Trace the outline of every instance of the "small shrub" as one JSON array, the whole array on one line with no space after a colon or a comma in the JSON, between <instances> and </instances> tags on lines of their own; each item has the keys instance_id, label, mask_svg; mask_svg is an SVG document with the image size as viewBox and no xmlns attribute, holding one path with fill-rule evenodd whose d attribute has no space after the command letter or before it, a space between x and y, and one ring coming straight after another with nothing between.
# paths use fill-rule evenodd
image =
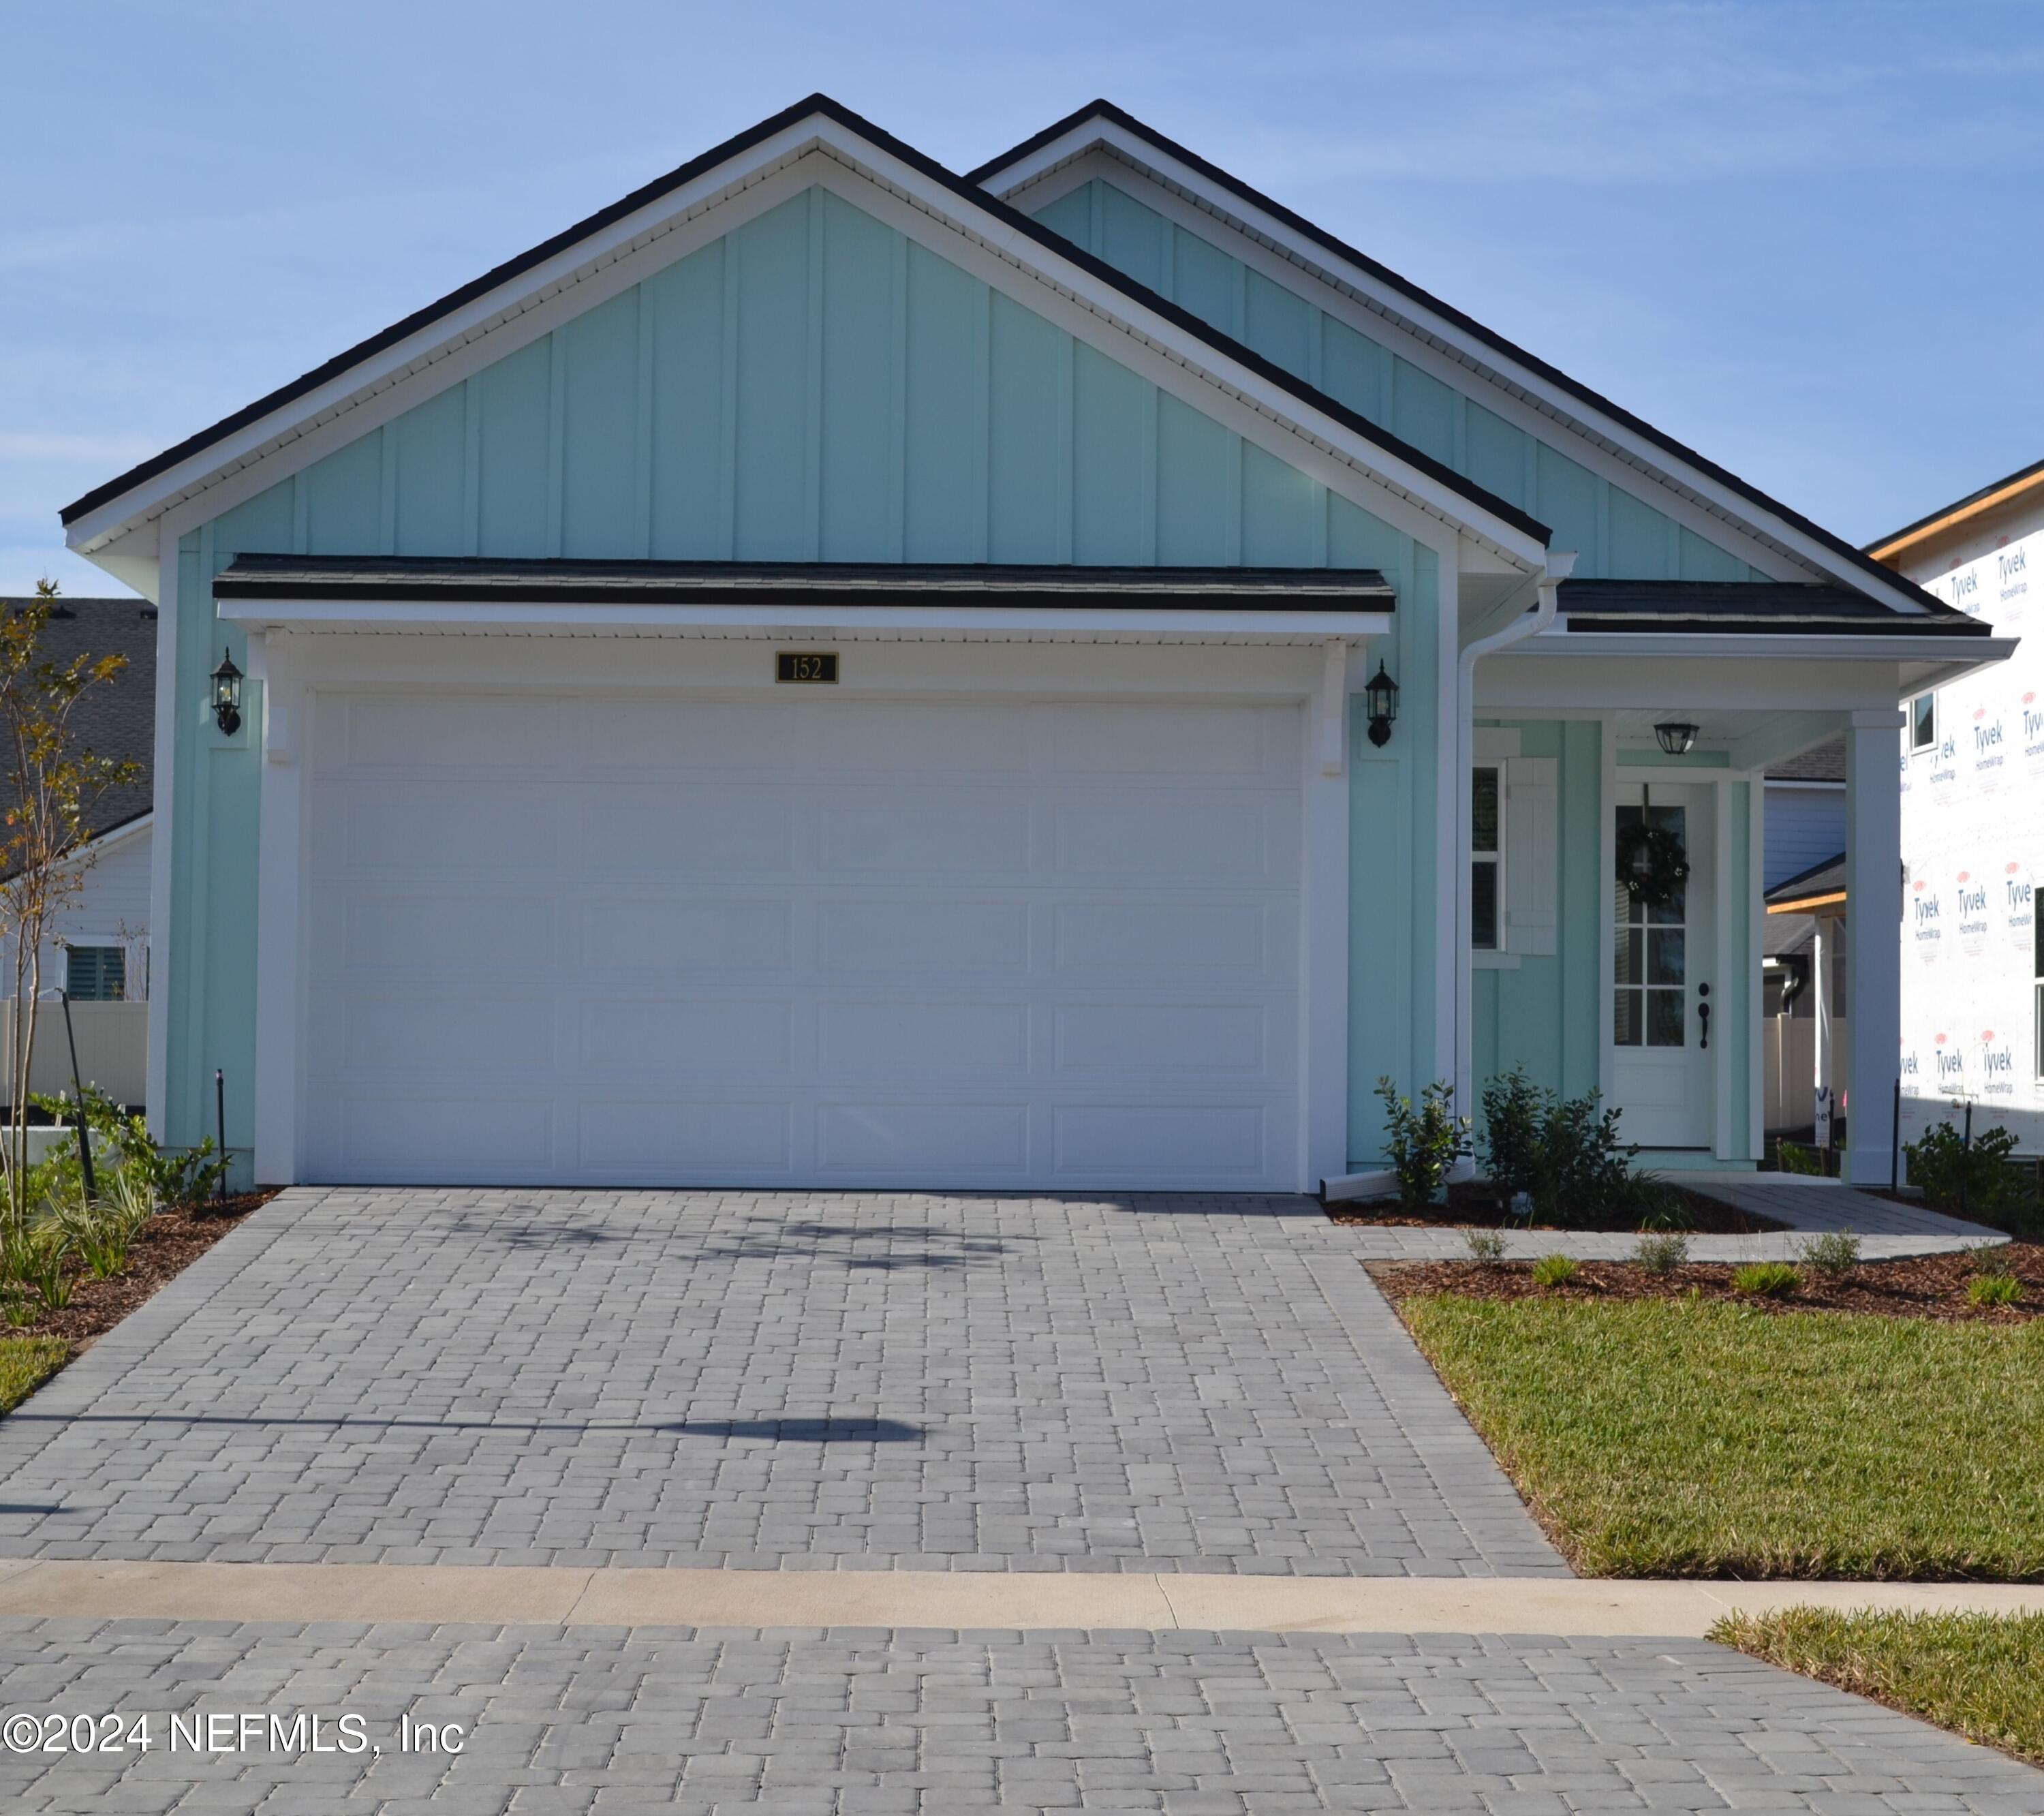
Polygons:
<instances>
[{"instance_id":1,"label":"small shrub","mask_svg":"<svg viewBox=\"0 0 2044 1816\"><path fill-rule=\"evenodd\" d=\"M1596 1091L1571 1099L1532 1083L1520 1067L1488 1082L1482 1094L1485 1170L1503 1200L1527 1193L1540 1219L1565 1226L1570 1221L1612 1215L1629 1208L1635 1188L1630 1162L1636 1150L1620 1139L1618 1110L1604 1110Z\"/></svg>"},{"instance_id":2,"label":"small shrub","mask_svg":"<svg viewBox=\"0 0 2044 1816\"><path fill-rule=\"evenodd\" d=\"M1543 1256L1535 1260L1531 1271L1531 1276L1535 1284L1544 1289L1552 1289L1567 1286L1575 1280L1579 1271L1578 1264L1573 1258L1565 1253L1557 1252Z\"/></svg>"},{"instance_id":3,"label":"small shrub","mask_svg":"<svg viewBox=\"0 0 2044 1816\"><path fill-rule=\"evenodd\" d=\"M1962 1250L1968 1273L1974 1275L1989 1275L2005 1272L2004 1245L1999 1242L1982 1242L1964 1245Z\"/></svg>"},{"instance_id":4,"label":"small shrub","mask_svg":"<svg viewBox=\"0 0 2044 1816\"><path fill-rule=\"evenodd\" d=\"M1849 1228L1822 1233L1811 1237L1802 1245L1802 1262L1828 1280L1840 1281L1851 1275L1861 1261L1861 1238Z\"/></svg>"},{"instance_id":5,"label":"small shrub","mask_svg":"<svg viewBox=\"0 0 2044 1816\"><path fill-rule=\"evenodd\" d=\"M1649 1232L1640 1235L1634 1254L1635 1263L1646 1272L1658 1276L1669 1275L1687 1262L1689 1256L1688 1237L1674 1231Z\"/></svg>"},{"instance_id":6,"label":"small shrub","mask_svg":"<svg viewBox=\"0 0 2044 1816\"><path fill-rule=\"evenodd\" d=\"M59 1213L56 1221L71 1248L83 1266L98 1279L112 1278L125 1268L132 1245L133 1230L126 1219L111 1206L98 1202L67 1206Z\"/></svg>"},{"instance_id":7,"label":"small shrub","mask_svg":"<svg viewBox=\"0 0 2044 1816\"><path fill-rule=\"evenodd\" d=\"M34 1322L38 1314L34 1303L26 1293L10 1284L0 1287L0 1316L10 1327L21 1328Z\"/></svg>"},{"instance_id":8,"label":"small shrub","mask_svg":"<svg viewBox=\"0 0 2044 1816\"><path fill-rule=\"evenodd\" d=\"M1931 1206L1948 1211L1965 1210L1985 1215L2019 1209L2022 1196L2017 1176L2008 1165L2008 1157L2017 1143L2015 1136L2005 1129L1990 1129L1974 1136L1970 1146L1950 1122L1942 1122L1930 1128L1919 1141L1904 1145L1909 1182L1921 1187Z\"/></svg>"},{"instance_id":9,"label":"small shrub","mask_svg":"<svg viewBox=\"0 0 2044 1816\"><path fill-rule=\"evenodd\" d=\"M2022 1295L2021 1281L2015 1275L2007 1272L1983 1272L1976 1275L1969 1283L1966 1295L1969 1303L1978 1308L2009 1306L2019 1303Z\"/></svg>"},{"instance_id":10,"label":"small shrub","mask_svg":"<svg viewBox=\"0 0 2044 1816\"><path fill-rule=\"evenodd\" d=\"M1454 1087L1443 1080L1424 1087L1416 1112L1410 1099L1400 1095L1389 1075L1379 1079L1375 1092L1385 1106L1387 1132L1385 1155L1397 1178L1401 1201L1408 1206L1424 1206L1435 1202L1456 1160L1470 1152L1468 1120L1453 1114Z\"/></svg>"},{"instance_id":11,"label":"small shrub","mask_svg":"<svg viewBox=\"0 0 2044 1816\"><path fill-rule=\"evenodd\" d=\"M1822 1151L1814 1147L1782 1140L1777 1142L1777 1164L1781 1172L1800 1175L1822 1176L1825 1171Z\"/></svg>"},{"instance_id":12,"label":"small shrub","mask_svg":"<svg viewBox=\"0 0 2044 1816\"><path fill-rule=\"evenodd\" d=\"M1508 1245L1503 1231L1479 1228L1470 1228L1465 1232L1465 1241L1472 1259L1481 1264L1493 1264L1500 1262L1505 1258Z\"/></svg>"},{"instance_id":13,"label":"small shrub","mask_svg":"<svg viewBox=\"0 0 2044 1816\"><path fill-rule=\"evenodd\" d=\"M1786 1261L1766 1261L1745 1264L1734 1270L1731 1283L1737 1292L1758 1296L1777 1297L1792 1294L1800 1284L1800 1275L1796 1268Z\"/></svg>"}]
</instances>

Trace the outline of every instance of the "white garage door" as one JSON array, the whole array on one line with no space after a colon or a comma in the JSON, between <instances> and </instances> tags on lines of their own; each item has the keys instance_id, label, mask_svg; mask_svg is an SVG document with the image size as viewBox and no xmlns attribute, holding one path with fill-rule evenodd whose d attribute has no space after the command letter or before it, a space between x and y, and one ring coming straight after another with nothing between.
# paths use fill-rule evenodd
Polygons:
<instances>
[{"instance_id":1,"label":"white garage door","mask_svg":"<svg viewBox=\"0 0 2044 1816\"><path fill-rule=\"evenodd\" d=\"M1296 710L1260 706L859 702L808 694L765 702L565 696L324 695L317 702L311 811L304 1176L326 1181L815 1183L962 1187L1292 1187L1297 1183L1301 732Z\"/></svg>"}]
</instances>

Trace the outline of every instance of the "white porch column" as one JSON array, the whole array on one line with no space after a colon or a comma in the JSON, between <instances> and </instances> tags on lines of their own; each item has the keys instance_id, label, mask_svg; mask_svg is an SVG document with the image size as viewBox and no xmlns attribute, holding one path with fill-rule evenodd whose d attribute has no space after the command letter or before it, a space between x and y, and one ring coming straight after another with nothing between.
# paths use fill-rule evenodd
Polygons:
<instances>
[{"instance_id":1,"label":"white porch column","mask_svg":"<svg viewBox=\"0 0 2044 1816\"><path fill-rule=\"evenodd\" d=\"M1847 733L1847 1006L1850 1097L1845 1175L1852 1183L1885 1184L1889 1177L1898 1060L1901 901L1898 735L1904 718L1899 709L1854 710Z\"/></svg>"}]
</instances>

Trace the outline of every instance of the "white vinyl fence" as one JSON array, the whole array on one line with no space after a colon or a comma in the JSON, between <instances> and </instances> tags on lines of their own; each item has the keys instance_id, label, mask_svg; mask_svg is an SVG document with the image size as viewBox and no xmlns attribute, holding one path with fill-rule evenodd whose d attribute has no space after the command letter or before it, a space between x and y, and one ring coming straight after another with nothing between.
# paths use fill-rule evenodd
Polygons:
<instances>
[{"instance_id":1,"label":"white vinyl fence","mask_svg":"<svg viewBox=\"0 0 2044 1816\"><path fill-rule=\"evenodd\" d=\"M86 1084L95 1085L119 1105L139 1106L145 1102L148 1002L75 1002L71 1006L71 1025L76 1037L79 1075ZM70 1091L73 1079L62 1002L47 999L39 1005L29 1085L37 1094ZM0 1104L14 1102L12 1052L16 1002L0 1002Z\"/></svg>"}]
</instances>

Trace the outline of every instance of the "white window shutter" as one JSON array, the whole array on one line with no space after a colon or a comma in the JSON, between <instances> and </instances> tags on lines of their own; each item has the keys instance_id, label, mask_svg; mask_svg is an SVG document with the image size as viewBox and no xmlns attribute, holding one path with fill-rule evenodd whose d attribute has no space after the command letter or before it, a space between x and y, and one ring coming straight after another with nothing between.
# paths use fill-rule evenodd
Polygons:
<instances>
[{"instance_id":1,"label":"white window shutter","mask_svg":"<svg viewBox=\"0 0 2044 1816\"><path fill-rule=\"evenodd\" d=\"M1512 758L1506 764L1505 902L1506 906L1505 950L1530 956L1552 956L1558 952L1558 760L1552 758Z\"/></svg>"}]
</instances>

